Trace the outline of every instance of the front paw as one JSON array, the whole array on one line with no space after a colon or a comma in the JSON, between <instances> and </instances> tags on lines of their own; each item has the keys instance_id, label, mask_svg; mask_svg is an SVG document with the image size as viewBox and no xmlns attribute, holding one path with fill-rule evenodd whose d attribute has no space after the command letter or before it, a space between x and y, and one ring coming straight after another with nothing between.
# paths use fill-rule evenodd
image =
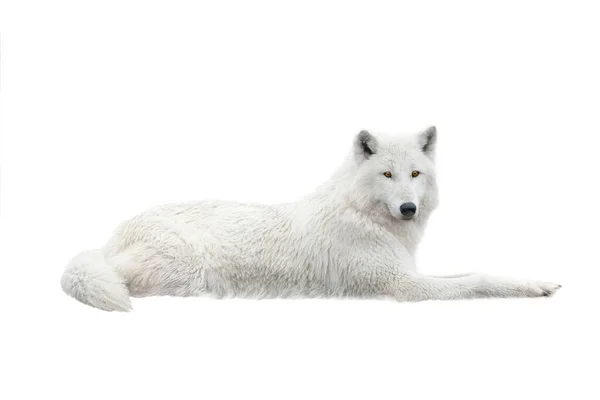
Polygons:
<instances>
[{"instance_id":1,"label":"front paw","mask_svg":"<svg viewBox=\"0 0 600 400\"><path fill-rule=\"evenodd\" d=\"M549 282L535 281L528 283L527 288L528 295L531 297L549 297L554 295L558 289L563 286Z\"/></svg>"}]
</instances>

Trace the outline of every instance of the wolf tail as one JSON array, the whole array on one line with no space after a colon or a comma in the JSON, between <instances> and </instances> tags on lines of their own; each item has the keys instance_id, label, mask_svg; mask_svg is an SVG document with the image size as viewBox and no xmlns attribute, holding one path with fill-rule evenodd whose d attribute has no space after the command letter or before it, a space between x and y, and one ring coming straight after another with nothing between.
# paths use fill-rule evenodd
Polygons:
<instances>
[{"instance_id":1,"label":"wolf tail","mask_svg":"<svg viewBox=\"0 0 600 400\"><path fill-rule=\"evenodd\" d=\"M61 281L62 289L68 294L84 304L104 310L109 311L130 311L132 307L128 289L123 278L117 272L106 260L103 253L99 250L81 252L71 260L64 271Z\"/></svg>"}]
</instances>

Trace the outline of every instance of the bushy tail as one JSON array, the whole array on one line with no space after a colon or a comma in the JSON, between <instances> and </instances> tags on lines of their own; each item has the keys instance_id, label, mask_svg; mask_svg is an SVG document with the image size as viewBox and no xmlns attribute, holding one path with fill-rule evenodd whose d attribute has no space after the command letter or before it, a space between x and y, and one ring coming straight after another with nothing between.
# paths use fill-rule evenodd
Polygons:
<instances>
[{"instance_id":1,"label":"bushy tail","mask_svg":"<svg viewBox=\"0 0 600 400\"><path fill-rule=\"evenodd\" d=\"M98 250L82 252L72 259L66 268L61 280L61 284L64 291L71 296L83 303L107 311L130 311L132 308L128 289L122 277L116 272L114 268L107 263L102 252Z\"/></svg>"}]
</instances>

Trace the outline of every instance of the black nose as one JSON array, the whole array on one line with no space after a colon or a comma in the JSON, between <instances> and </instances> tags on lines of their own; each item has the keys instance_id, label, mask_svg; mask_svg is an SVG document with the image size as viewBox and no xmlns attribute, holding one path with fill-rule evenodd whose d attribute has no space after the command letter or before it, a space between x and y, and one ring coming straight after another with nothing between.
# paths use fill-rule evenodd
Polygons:
<instances>
[{"instance_id":1,"label":"black nose","mask_svg":"<svg viewBox=\"0 0 600 400\"><path fill-rule=\"evenodd\" d=\"M400 211L403 216L410 217L414 216L416 212L417 208L415 204L411 202L407 202L409 203L405 203L400 206Z\"/></svg>"}]
</instances>

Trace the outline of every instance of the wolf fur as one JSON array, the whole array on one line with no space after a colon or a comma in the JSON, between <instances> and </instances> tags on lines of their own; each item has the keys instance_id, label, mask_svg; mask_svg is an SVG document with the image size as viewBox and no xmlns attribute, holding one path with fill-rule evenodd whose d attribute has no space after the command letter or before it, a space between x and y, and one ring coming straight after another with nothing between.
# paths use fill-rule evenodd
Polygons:
<instances>
[{"instance_id":1,"label":"wolf fur","mask_svg":"<svg viewBox=\"0 0 600 400\"><path fill-rule=\"evenodd\" d=\"M274 205L245 204L222 201L202 201L159 206L122 223L103 249L80 253L68 265L60 281L65 292L85 304L107 311L131 311L130 296L141 297L158 295L193 296L209 294L219 297L328 297L391 298L402 301L442 300L492 297L535 297L552 295L560 286L552 283L519 280L476 274L436 277L418 274L415 264L415 253L429 218L438 203L438 191L434 166L437 131L433 126L418 134L393 136L362 131L355 138L349 156L332 177L309 195L293 203ZM399 208L409 203L416 205L416 213L407 218Z\"/></svg>"}]
</instances>

